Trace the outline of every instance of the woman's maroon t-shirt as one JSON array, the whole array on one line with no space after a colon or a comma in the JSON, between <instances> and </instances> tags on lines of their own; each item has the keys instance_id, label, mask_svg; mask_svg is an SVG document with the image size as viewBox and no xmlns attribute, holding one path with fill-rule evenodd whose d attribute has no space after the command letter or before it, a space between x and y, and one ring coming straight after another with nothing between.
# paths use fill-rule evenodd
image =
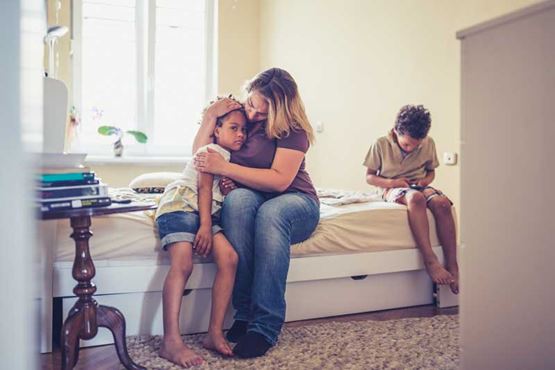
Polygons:
<instances>
[{"instance_id":1,"label":"woman's maroon t-shirt","mask_svg":"<svg viewBox=\"0 0 555 370\"><path fill-rule=\"evenodd\" d=\"M259 122L248 125L248 138L240 150L231 153L231 162L242 166L256 168L271 168L277 147L297 150L306 153L310 145L305 131L291 131L289 135L281 139L271 139L267 137L265 130L265 122ZM297 174L292 182L285 192L301 192L306 193L312 196L317 200L316 192L309 175L305 169L305 159L303 159Z\"/></svg>"}]
</instances>

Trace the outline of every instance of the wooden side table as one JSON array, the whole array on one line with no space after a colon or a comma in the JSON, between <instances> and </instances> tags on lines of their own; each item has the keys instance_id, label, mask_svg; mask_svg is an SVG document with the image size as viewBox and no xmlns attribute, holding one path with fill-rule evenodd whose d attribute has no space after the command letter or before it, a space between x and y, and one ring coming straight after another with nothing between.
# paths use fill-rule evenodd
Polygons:
<instances>
[{"instance_id":1,"label":"wooden side table","mask_svg":"<svg viewBox=\"0 0 555 370\"><path fill-rule=\"evenodd\" d=\"M128 204L113 204L107 207L87 208L58 211L40 214L40 218L44 220L62 219L69 218L73 232L71 236L75 241L76 251L72 271L73 278L78 282L73 291L78 300L71 309L63 325L61 334L62 354L62 369L72 369L78 361L79 349L79 339L91 339L96 336L99 327L106 327L112 332L118 357L126 369L141 370L147 370L136 364L130 359L127 349L125 338L125 319L122 313L114 307L99 305L92 297L97 288L91 280L95 275L95 267L89 249L89 238L93 235L90 229L92 217L120 213L148 210L157 208L154 203L130 203Z\"/></svg>"}]
</instances>

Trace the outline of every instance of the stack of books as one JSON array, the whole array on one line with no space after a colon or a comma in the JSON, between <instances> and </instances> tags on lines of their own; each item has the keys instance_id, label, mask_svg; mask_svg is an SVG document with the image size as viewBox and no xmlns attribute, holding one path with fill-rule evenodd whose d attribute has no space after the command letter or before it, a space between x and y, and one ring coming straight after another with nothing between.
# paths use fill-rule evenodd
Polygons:
<instances>
[{"instance_id":1,"label":"stack of books","mask_svg":"<svg viewBox=\"0 0 555 370\"><path fill-rule=\"evenodd\" d=\"M89 207L99 207L108 206L112 203L108 193L108 186L102 183L100 180L90 168L81 165L76 167L44 168L41 170L38 188L38 201L41 212L50 212L54 211L75 209Z\"/></svg>"}]
</instances>

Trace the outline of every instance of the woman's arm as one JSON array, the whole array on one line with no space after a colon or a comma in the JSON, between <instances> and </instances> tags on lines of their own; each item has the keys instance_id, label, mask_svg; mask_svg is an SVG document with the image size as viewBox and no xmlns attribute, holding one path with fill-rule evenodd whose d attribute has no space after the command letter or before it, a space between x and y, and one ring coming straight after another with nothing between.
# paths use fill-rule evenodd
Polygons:
<instances>
[{"instance_id":1,"label":"woman's arm","mask_svg":"<svg viewBox=\"0 0 555 370\"><path fill-rule=\"evenodd\" d=\"M209 149L207 153L199 153L196 157L196 166L199 171L225 176L254 189L269 192L282 192L286 190L292 182L297 174L304 158L304 153L298 150L282 148L277 148L272 165L270 169L261 169L246 167L225 161L221 155Z\"/></svg>"},{"instance_id":2,"label":"woman's arm","mask_svg":"<svg viewBox=\"0 0 555 370\"><path fill-rule=\"evenodd\" d=\"M212 142L212 137L216 124L217 118L224 115L229 112L241 108L241 104L234 100L228 98L224 98L212 103L206 110L203 115L201 124L199 130L198 130L193 143L193 153L197 152L199 148Z\"/></svg>"}]
</instances>

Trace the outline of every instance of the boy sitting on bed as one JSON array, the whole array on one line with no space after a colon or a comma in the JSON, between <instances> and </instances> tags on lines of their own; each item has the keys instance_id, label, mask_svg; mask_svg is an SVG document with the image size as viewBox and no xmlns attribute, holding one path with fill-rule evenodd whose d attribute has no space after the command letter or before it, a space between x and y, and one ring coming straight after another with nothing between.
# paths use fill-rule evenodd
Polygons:
<instances>
[{"instance_id":1,"label":"boy sitting on bed","mask_svg":"<svg viewBox=\"0 0 555 370\"><path fill-rule=\"evenodd\" d=\"M214 350L226 356L232 356L232 351L222 332L224 318L230 299L234 282L238 256L222 232L218 217L223 201L223 197L218 184L220 179L208 173L198 173L191 160L184 169L182 178L168 185L160 200L156 218L162 249L169 251L171 262L170 269L166 277L163 289L163 313L164 333L163 342L159 352L160 356L181 366L188 367L201 364L204 359L183 344L179 328L179 315L183 294L187 281L193 270L193 253L205 257L212 254L217 267L217 271L212 291L212 302L209 329L203 344L206 348ZM246 118L243 110L234 110L218 119L214 133L215 142L199 149L197 153L205 151L210 148L220 153L229 161L231 151L239 150L246 139Z\"/></svg>"},{"instance_id":2,"label":"boy sitting on bed","mask_svg":"<svg viewBox=\"0 0 555 370\"><path fill-rule=\"evenodd\" d=\"M421 105L405 105L398 114L395 125L388 135L380 138L370 147L364 163L367 168L367 183L379 188L383 199L388 202L396 202L407 206L409 222L414 239L422 254L427 271L435 284L449 284L453 293L457 294L459 290L459 279L456 249L455 225L451 209L452 203L441 191L429 186L435 176L435 168L439 166L434 141L428 134L431 124L430 112ZM436 222L437 234L445 256L445 268L441 264L432 249L429 237L429 228L426 208L430 208Z\"/></svg>"}]
</instances>

